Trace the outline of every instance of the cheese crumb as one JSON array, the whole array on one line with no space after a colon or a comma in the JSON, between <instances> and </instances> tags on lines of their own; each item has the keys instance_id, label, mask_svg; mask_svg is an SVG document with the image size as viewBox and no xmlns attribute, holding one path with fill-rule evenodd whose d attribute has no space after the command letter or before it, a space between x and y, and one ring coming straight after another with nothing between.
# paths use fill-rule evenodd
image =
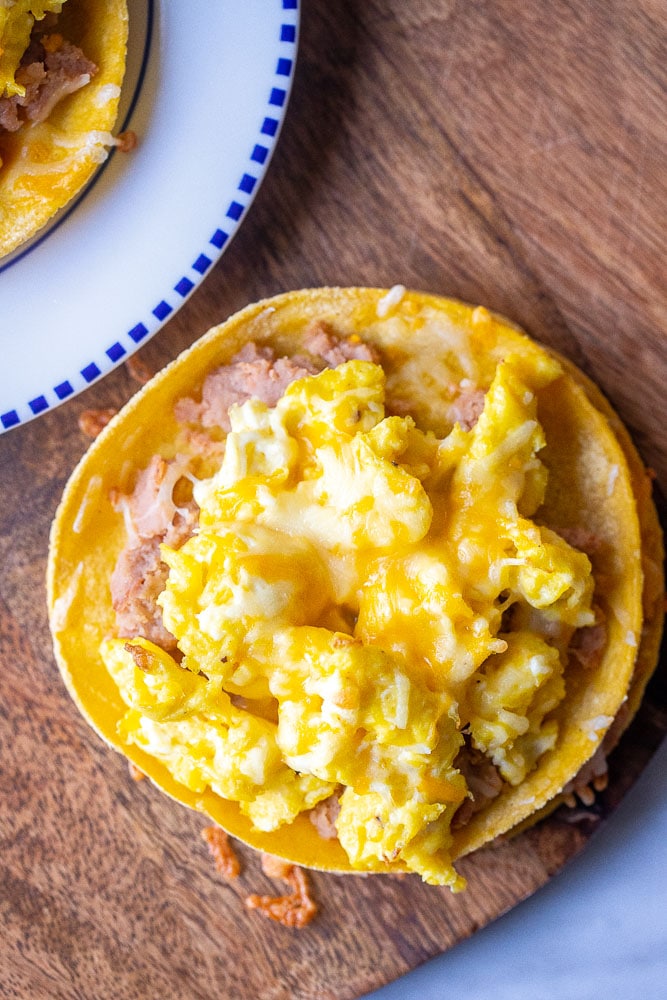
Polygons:
<instances>
[{"instance_id":1,"label":"cheese crumb","mask_svg":"<svg viewBox=\"0 0 667 1000\"><path fill-rule=\"evenodd\" d=\"M383 318L394 308L399 304L406 291L405 285L396 284L378 301L376 309L378 317Z\"/></svg>"},{"instance_id":2,"label":"cheese crumb","mask_svg":"<svg viewBox=\"0 0 667 1000\"><path fill-rule=\"evenodd\" d=\"M600 715L582 724L582 728L592 742L598 741L599 734L607 729L613 721L613 717L606 715Z\"/></svg>"}]
</instances>

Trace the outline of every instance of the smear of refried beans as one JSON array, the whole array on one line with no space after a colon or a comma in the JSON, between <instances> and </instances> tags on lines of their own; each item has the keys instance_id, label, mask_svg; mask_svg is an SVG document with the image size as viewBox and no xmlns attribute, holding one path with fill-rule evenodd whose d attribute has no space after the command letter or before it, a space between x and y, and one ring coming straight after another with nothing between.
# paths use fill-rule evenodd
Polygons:
<instances>
[{"instance_id":1,"label":"smear of refried beans","mask_svg":"<svg viewBox=\"0 0 667 1000\"><path fill-rule=\"evenodd\" d=\"M25 124L45 121L55 106L66 96L86 86L98 71L97 65L87 57L79 47L66 40L54 29L57 25L57 16L48 15L43 20L35 23L30 42L15 76L16 82L24 88L25 94L0 98L0 130L15 132Z\"/></svg>"}]
</instances>

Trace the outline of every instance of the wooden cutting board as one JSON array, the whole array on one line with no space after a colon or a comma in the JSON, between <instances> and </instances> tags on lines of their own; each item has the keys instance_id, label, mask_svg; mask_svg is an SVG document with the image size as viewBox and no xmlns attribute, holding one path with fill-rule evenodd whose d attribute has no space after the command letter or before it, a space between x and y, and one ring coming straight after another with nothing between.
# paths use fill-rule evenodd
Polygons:
<instances>
[{"instance_id":1,"label":"wooden cutting board","mask_svg":"<svg viewBox=\"0 0 667 1000\"><path fill-rule=\"evenodd\" d=\"M530 0L332 0L303 8L301 48L290 112L269 175L238 237L196 294L143 351L143 360L156 369L216 322L251 300L289 288L323 284L407 285L482 303L511 317L580 364L611 397L664 488L667 484L666 320L667 144L667 33L663 0L588 0L581 2ZM576 823L557 816L516 840L488 849L460 865L471 887L461 896L424 886L417 879L312 877L321 915L306 931L288 931L244 909L245 893L275 891L250 851L241 850L245 871L234 884L217 876L200 833L205 821L162 797L148 782L133 783L123 762L90 733L63 689L51 656L43 584L49 525L66 478L88 443L76 424L83 408L120 406L138 386L122 368L72 402L0 438L0 686L0 914L0 994L10 997L101 998L353 998L390 980L469 935L537 889L582 847L636 778L667 729L665 675L658 673L637 722L613 758L610 787Z\"/></svg>"}]
</instances>

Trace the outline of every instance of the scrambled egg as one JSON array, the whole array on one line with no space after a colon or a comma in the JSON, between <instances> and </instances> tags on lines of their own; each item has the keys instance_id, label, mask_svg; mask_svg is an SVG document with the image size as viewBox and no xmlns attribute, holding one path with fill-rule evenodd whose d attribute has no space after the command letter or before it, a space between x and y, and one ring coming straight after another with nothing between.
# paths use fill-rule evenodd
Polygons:
<instances>
[{"instance_id":1,"label":"scrambled egg","mask_svg":"<svg viewBox=\"0 0 667 1000\"><path fill-rule=\"evenodd\" d=\"M199 529L178 551L162 546L170 576L158 603L183 656L180 664L146 640L107 639L102 653L129 709L121 724L123 736L163 761L175 778L194 791L208 788L236 802L259 830L272 831L335 793L340 798L337 834L354 868L369 870L394 862L435 884L463 887L450 856L450 821L469 790L455 762L465 738L493 762L506 782L518 784L558 736L553 711L564 697L563 652L574 629L594 623L589 558L532 519L543 500L548 472L538 456L545 443L534 393L560 375L559 364L547 358L510 356L499 364L477 424L469 431L456 424L444 441L418 428L411 417L385 416L383 368L367 361L353 361L293 383L273 409L254 399L231 410L231 428L220 470L194 488L200 510Z\"/></svg>"},{"instance_id":2,"label":"scrambled egg","mask_svg":"<svg viewBox=\"0 0 667 1000\"><path fill-rule=\"evenodd\" d=\"M59 13L65 0L3 0L0 4L0 97L24 96L25 88L16 82L15 75L24 54L29 44L32 30L35 20L41 20L49 13Z\"/></svg>"}]
</instances>

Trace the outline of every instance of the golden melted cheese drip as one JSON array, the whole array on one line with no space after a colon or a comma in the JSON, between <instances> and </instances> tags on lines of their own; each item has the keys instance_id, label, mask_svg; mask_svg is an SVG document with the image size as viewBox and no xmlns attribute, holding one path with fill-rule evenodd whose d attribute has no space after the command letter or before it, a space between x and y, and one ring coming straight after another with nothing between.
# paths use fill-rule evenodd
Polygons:
<instances>
[{"instance_id":1,"label":"golden melted cheese drip","mask_svg":"<svg viewBox=\"0 0 667 1000\"><path fill-rule=\"evenodd\" d=\"M198 531L177 551L162 547L170 578L158 603L183 655L181 666L145 640L107 640L102 654L130 710L121 724L124 737L162 760L176 778L195 791L207 787L236 802L258 829L272 831L336 791L340 793L339 839L354 867L373 870L393 860L432 883L462 888L449 854L451 818L468 791L454 763L467 727L475 747L489 756L509 783L518 783L556 739L556 723L548 716L564 697L562 655L553 637L593 623L591 566L586 556L531 519L543 500L547 473L537 454L545 444L534 394L560 374L559 365L545 356L509 357L499 365L477 424L468 431L457 425L443 441L419 429L410 417L384 416L384 373L378 365L356 360L293 383L273 409L254 399L233 409L224 458L217 473L194 489L201 510ZM502 612L512 605L524 609L521 630L502 633Z\"/></svg>"}]
</instances>

